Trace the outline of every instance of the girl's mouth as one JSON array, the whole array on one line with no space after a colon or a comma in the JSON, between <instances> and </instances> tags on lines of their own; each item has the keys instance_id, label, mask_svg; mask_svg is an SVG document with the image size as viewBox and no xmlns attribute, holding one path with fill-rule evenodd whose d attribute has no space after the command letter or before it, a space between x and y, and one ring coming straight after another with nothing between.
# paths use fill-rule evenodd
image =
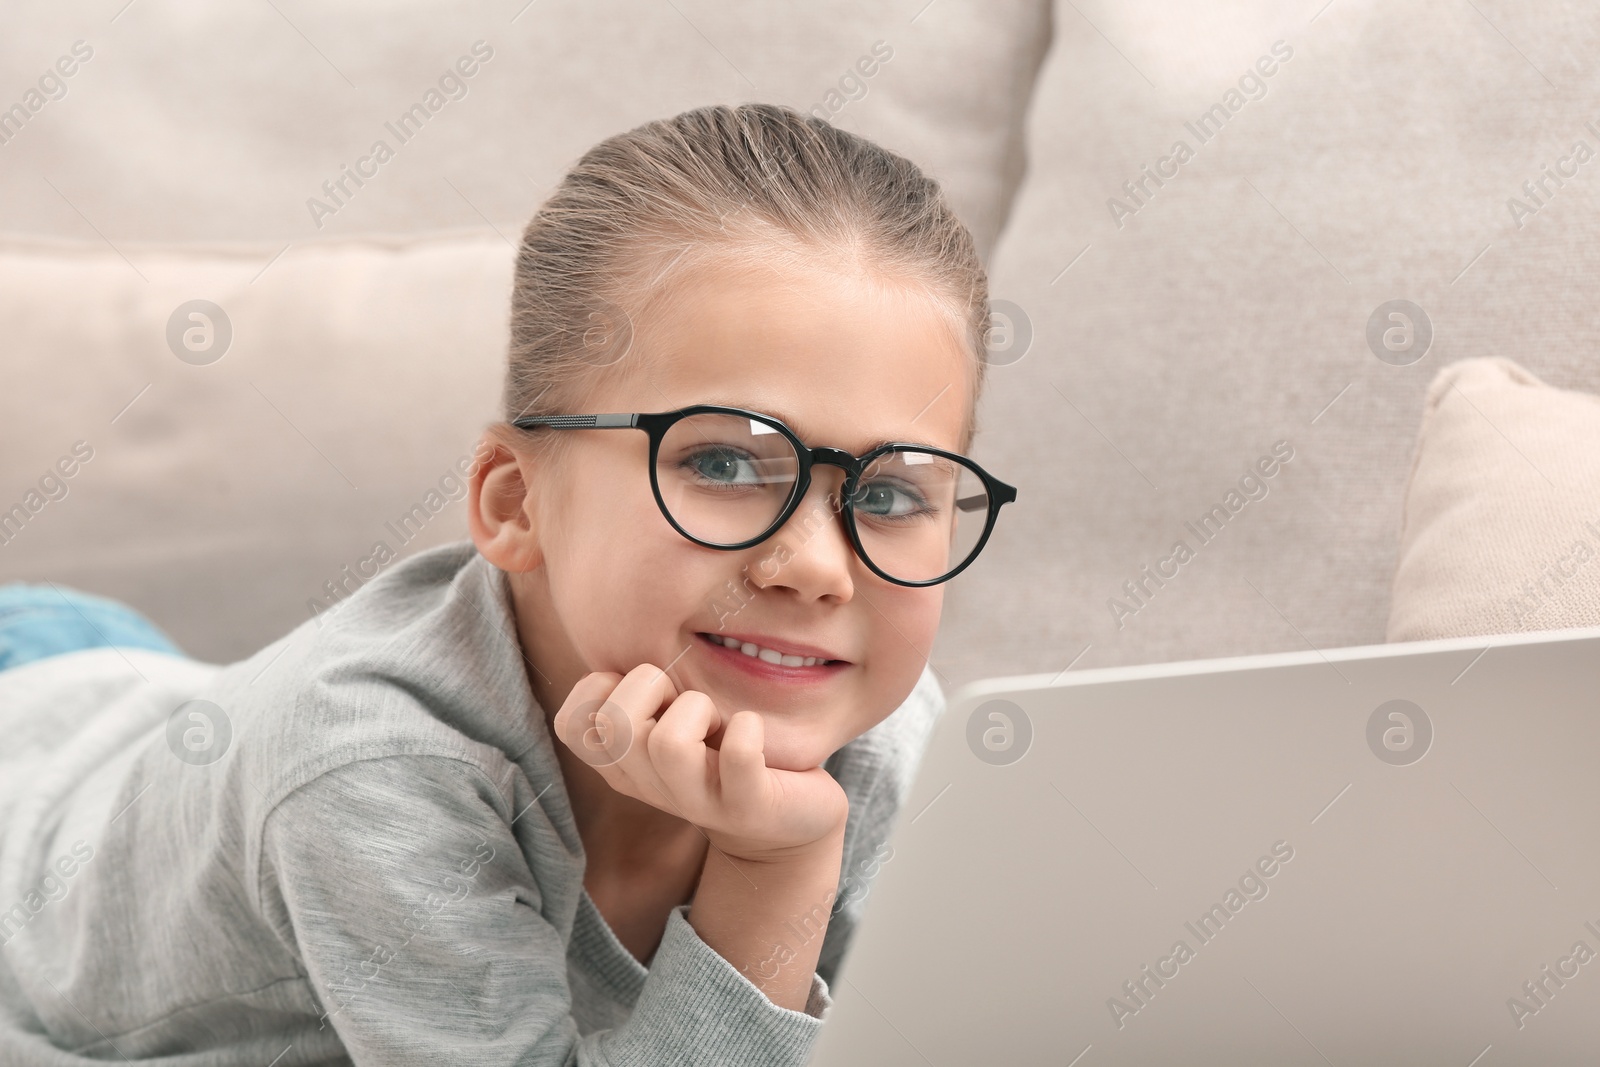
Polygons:
<instances>
[{"instance_id":1,"label":"girl's mouth","mask_svg":"<svg viewBox=\"0 0 1600 1067\"><path fill-rule=\"evenodd\" d=\"M832 676L850 665L848 661L811 656L786 655L775 650L721 635L700 632L695 635L710 651L713 659L760 678L784 681L806 681L821 680Z\"/></svg>"}]
</instances>

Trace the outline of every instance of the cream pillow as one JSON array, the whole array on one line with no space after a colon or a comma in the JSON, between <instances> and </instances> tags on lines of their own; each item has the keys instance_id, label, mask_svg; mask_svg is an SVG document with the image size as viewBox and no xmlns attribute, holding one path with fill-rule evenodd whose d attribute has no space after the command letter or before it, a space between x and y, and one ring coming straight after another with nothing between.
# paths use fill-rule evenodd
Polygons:
<instances>
[{"instance_id":1,"label":"cream pillow","mask_svg":"<svg viewBox=\"0 0 1600 1067\"><path fill-rule=\"evenodd\" d=\"M358 587L395 557L466 536L463 475L482 427L498 417L507 346L514 249L491 232L383 240L338 240L282 246L121 243L111 247L0 236L0 396L0 580L51 581L127 601L163 626L187 654L216 663L246 656Z\"/></svg>"},{"instance_id":2,"label":"cream pillow","mask_svg":"<svg viewBox=\"0 0 1600 1067\"><path fill-rule=\"evenodd\" d=\"M76 237L87 242L261 241L276 249L318 238L408 234L489 223L513 240L572 164L601 138L704 104L770 100L813 113L909 157L941 181L984 256L993 248L1027 167L1023 129L1035 79L1051 41L1051 0L986 0L982 4L887 0L810 0L802 4L591 0L581 3L404 0L300 6L148 0L110 24L121 5L95 17L53 0L12 0L0 20L0 106L11 106L57 58L80 56L58 99L43 99L8 141L0 129L0 232Z\"/></svg>"},{"instance_id":3,"label":"cream pillow","mask_svg":"<svg viewBox=\"0 0 1600 1067\"><path fill-rule=\"evenodd\" d=\"M1393 580L1387 639L1394 642L1600 625L1600 396L1551 387L1512 360L1496 357L1462 360L1442 368L1430 382L1404 506L1398 562Z\"/></svg>"}]
</instances>

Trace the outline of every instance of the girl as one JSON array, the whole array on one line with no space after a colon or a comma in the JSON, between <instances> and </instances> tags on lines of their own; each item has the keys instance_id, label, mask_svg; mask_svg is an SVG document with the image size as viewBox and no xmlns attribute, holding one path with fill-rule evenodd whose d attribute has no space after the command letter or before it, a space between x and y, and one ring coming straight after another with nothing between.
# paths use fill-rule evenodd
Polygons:
<instances>
[{"instance_id":1,"label":"girl","mask_svg":"<svg viewBox=\"0 0 1600 1067\"><path fill-rule=\"evenodd\" d=\"M829 992L943 697L927 666L947 581L974 559L1013 489L969 461L987 325L987 284L969 236L933 182L902 158L787 107L705 107L610 138L585 155L527 227L517 259L505 415L480 441L468 499L469 540L412 555L250 658L219 668L184 659L159 639L16 645L37 660L0 672L0 720L11 747L0 780L0 1064L68 1065L113 1058L169 1064L805 1064L831 1001ZM14 598L71 610L94 630L99 605L59 589L20 588Z\"/></svg>"}]
</instances>

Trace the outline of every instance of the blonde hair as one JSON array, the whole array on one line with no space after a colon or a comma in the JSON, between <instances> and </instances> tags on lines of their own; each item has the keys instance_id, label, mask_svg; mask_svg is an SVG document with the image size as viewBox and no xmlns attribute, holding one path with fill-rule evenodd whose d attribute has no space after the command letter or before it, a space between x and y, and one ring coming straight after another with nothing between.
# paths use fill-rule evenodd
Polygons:
<instances>
[{"instance_id":1,"label":"blonde hair","mask_svg":"<svg viewBox=\"0 0 1600 1067\"><path fill-rule=\"evenodd\" d=\"M504 390L505 418L577 412L599 374L628 372L634 325L677 297L680 283L701 268L741 259L780 267L822 254L853 261L873 274L923 292L944 310L971 352L970 403L960 450L966 452L976 431L976 403L983 384L989 315L987 279L970 233L951 208L938 183L905 158L813 116L777 104L701 107L609 137L584 154L525 228L516 260L508 367ZM499 423L499 435L550 455L563 450L563 433L530 434Z\"/></svg>"}]
</instances>

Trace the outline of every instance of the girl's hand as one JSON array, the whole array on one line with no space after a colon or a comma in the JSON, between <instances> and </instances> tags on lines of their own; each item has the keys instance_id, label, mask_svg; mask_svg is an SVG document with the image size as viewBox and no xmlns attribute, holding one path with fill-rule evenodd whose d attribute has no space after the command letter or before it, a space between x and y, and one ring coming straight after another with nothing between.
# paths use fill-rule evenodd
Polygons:
<instances>
[{"instance_id":1,"label":"girl's hand","mask_svg":"<svg viewBox=\"0 0 1600 1067\"><path fill-rule=\"evenodd\" d=\"M719 710L706 694L692 690L679 693L664 671L649 663L637 666L624 677L610 671L586 674L574 687L553 721L558 738L600 773L613 789L698 825L716 848L734 857L755 860L784 859L842 835L849 800L838 782L821 766L801 772L767 768L763 754L764 722L754 710L735 711L724 727ZM719 746L707 744L720 731Z\"/></svg>"}]
</instances>

